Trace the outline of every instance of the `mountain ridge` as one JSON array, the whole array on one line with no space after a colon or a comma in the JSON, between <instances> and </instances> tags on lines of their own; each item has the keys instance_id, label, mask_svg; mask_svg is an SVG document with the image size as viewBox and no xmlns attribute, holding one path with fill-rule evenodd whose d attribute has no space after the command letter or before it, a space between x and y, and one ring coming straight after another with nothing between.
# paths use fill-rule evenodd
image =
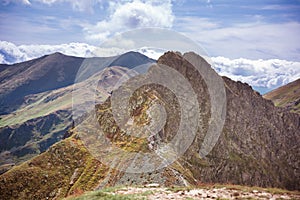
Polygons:
<instances>
[{"instance_id":1,"label":"mountain ridge","mask_svg":"<svg viewBox=\"0 0 300 200\"><path fill-rule=\"evenodd\" d=\"M162 186L183 185L196 185L202 183L229 183L253 186L286 188L292 190L300 190L299 151L299 137L300 119L299 115L276 108L272 102L263 98L247 84L233 81L223 76L225 84L227 100L227 113L224 128L216 145L208 155L204 158L199 157L198 151L203 138L203 133L198 132L192 144L184 155L167 167L153 172L136 174L115 170L95 158L86 148L81 139L80 130L75 127L69 131L73 132L70 137L55 144L47 151L0 176L0 197L11 199L16 199L25 197L38 199L49 198L53 199L62 198L74 194L79 191L85 191L97 189L109 186L128 185L142 185L155 182ZM116 145L130 151L134 151L145 147L143 141L137 140L128 143L122 134L119 129L115 129L116 124L112 121L110 99L96 107L100 126L105 128L105 134L110 135ZM149 104L151 93L155 91L156 96L167 101L173 99L172 94L161 87L150 87L148 92L137 91L130 105L135 109L132 114L139 123L148 120L143 113ZM188 75L192 66L182 56L169 52L160 58L158 62L176 69L180 66L187 70L182 70L183 75ZM209 97L205 95L198 95L199 101L204 103L200 106L203 117L209 119L210 117L207 107L209 103ZM199 91L206 91L206 86L202 78L197 76L188 78L194 84L200 86ZM172 126L167 126L162 135L167 142L172 135ZM136 106L137 101L133 100L138 96L143 96L142 101ZM175 107L166 110L177 112L176 104L168 104ZM176 123L176 117L168 119L167 123ZM205 131L208 121L203 121ZM90 119L86 118L85 123L90 124ZM120 168L126 170L126 164ZM203 62L206 67L210 67L207 63Z\"/></svg>"},{"instance_id":2,"label":"mountain ridge","mask_svg":"<svg viewBox=\"0 0 300 200\"><path fill-rule=\"evenodd\" d=\"M93 67L94 72L90 72L89 76L92 74L97 72L105 67L123 65L126 67L133 67L148 62L154 62L154 60L136 52L127 52L127 53L119 56L109 57L104 57L84 58L71 56L67 56L61 53L56 53L44 56L27 62L10 65L8 65L3 69L0 72L0 114L4 114L6 112L10 112L18 108L18 106L22 103L23 99L26 95L38 93L61 88L68 86L74 83L79 69L83 64L88 65L94 65L98 63L107 63L106 65L99 68ZM130 57L131 58L126 60L126 57Z\"/></svg>"}]
</instances>

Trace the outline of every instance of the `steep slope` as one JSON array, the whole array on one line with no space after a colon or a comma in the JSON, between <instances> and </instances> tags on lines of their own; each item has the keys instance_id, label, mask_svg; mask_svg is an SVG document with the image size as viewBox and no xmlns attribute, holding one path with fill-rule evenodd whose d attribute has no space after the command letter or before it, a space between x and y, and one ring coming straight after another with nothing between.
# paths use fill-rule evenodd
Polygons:
<instances>
[{"instance_id":1,"label":"steep slope","mask_svg":"<svg viewBox=\"0 0 300 200\"><path fill-rule=\"evenodd\" d=\"M107 97L112 89L113 84L117 82L122 75L126 73L129 69L121 67L114 66L105 69L96 74L85 81L75 84L78 86L73 85L55 90L38 94L27 96L27 100L30 101L30 105L25 105L12 114L6 115L1 119L0 136L0 150L1 154L0 166L2 166L1 174L13 166L29 159L46 150L49 146L62 139L67 130L73 125L72 121L72 98L81 93L79 88L83 88L86 92L85 88L92 82L99 82L98 89L100 97L107 98ZM94 101L93 96L90 98L85 98L80 103L84 104L85 102ZM17 120L20 124L14 124Z\"/></svg>"},{"instance_id":2,"label":"steep slope","mask_svg":"<svg viewBox=\"0 0 300 200\"><path fill-rule=\"evenodd\" d=\"M77 126L72 131L73 135L69 138L57 143L44 153L0 176L0 199L43 199L47 198L56 199L89 190L117 185L144 185L150 183L158 183L162 186L183 185L197 185L201 183L227 183L247 185L254 185L264 187L278 187L293 190L300 190L299 143L300 116L275 107L272 102L263 98L248 85L240 82L235 82L224 76L227 99L227 112L225 124L221 135L215 147L204 159L197 154L202 143L205 132L198 131L193 142L184 155L170 165L156 171L144 173L132 173L121 171L111 168L95 158L95 154L91 154L81 140L82 136L90 136ZM149 85L137 90L133 96L129 107L133 118L133 125L142 125L151 121L147 111L152 102L164 102L167 114L174 113L168 119L164 128L159 134L163 142L169 142L176 130L179 116L177 100L170 91L158 86ZM203 130L207 130L210 116L210 102L205 82L202 77L193 73L193 65L202 64L206 69L211 70L209 65L200 57L192 53L188 53L183 56L170 52L161 57L158 62L169 66L177 70L190 81L192 87L196 89L201 115L203 119ZM150 140L155 143L150 147L147 140L126 135L117 125L113 118L110 97L108 97L105 102L96 106L97 119L105 135L115 145L129 152L151 152L160 141ZM100 146L97 150L100 157L110 155L111 151ZM91 125L94 117L89 115L80 125ZM118 163L120 169L127 169L126 163ZM191 58L189 63L185 58Z\"/></svg>"},{"instance_id":3,"label":"steep slope","mask_svg":"<svg viewBox=\"0 0 300 200\"><path fill-rule=\"evenodd\" d=\"M21 163L31 158L48 149L48 147L61 140L68 129L71 127L72 123L71 114L69 110L59 110L47 115L29 120L21 124L11 126L7 126L0 128L0 158L0 174L1 174L8 170L13 166Z\"/></svg>"},{"instance_id":4,"label":"steep slope","mask_svg":"<svg viewBox=\"0 0 300 200\"><path fill-rule=\"evenodd\" d=\"M72 96L76 90L74 87L75 80L79 88L86 88L85 85L99 81L103 83L100 87L99 95L105 98L112 89L108 87L129 69L115 66L114 63L126 66L134 66L154 61L141 54L133 52L130 52L116 57L98 58L92 58L86 59L67 56L58 53L43 57L30 61L13 65L0 65L0 100L2 104L0 108L0 139L0 174L15 165L27 160L40 153L45 151L49 146L62 139L65 131L71 127L72 123ZM81 83L80 81L75 79L78 74L84 76L88 79ZM91 71L84 71L86 65ZM85 102L92 100L87 98L82 100ZM108 66L113 66L107 69ZM78 68L83 65L80 69Z\"/></svg>"},{"instance_id":5,"label":"steep slope","mask_svg":"<svg viewBox=\"0 0 300 200\"><path fill-rule=\"evenodd\" d=\"M56 53L51 55L47 56L31 61L23 63L12 65L1 71L0 94L0 108L1 106L0 114L3 114L11 112L17 109L24 101L24 97L31 94L34 94L56 89L67 86L73 84L77 71L84 59L82 58L69 57L59 53Z\"/></svg>"},{"instance_id":6,"label":"steep slope","mask_svg":"<svg viewBox=\"0 0 300 200\"><path fill-rule=\"evenodd\" d=\"M12 126L17 124L21 124L25 122L36 118L45 116L55 112L59 110L65 110L70 112L72 105L72 95L77 94L76 90L80 88L86 88L86 86L94 82L99 82L99 87L103 89L99 92L105 97L106 93L107 93L113 89L109 88L114 85L123 74L129 69L117 66L113 66L104 69L104 70L95 73L93 76L82 82L81 82L57 89L35 94L31 94L24 97L25 102L14 112L5 115L1 115L0 123L0 127L8 126Z\"/></svg>"},{"instance_id":7,"label":"steep slope","mask_svg":"<svg viewBox=\"0 0 300 200\"><path fill-rule=\"evenodd\" d=\"M185 157L187 160L181 162L193 172L194 178L203 182L215 182L264 186L281 187L292 189L299 189L299 181L300 177L299 164L300 149L299 146L300 137L299 133L300 127L300 119L298 115L287 112L283 112L275 107L270 101L264 99L248 85L240 82L235 82L225 77L223 77L226 87L227 105L227 112L225 124L221 135L216 146L204 160L193 158L192 154L200 144L196 142L189 148L195 150L187 153ZM182 62L180 58L174 58L174 55L169 54L158 60L170 66L180 64ZM202 61L195 59L195 64ZM201 141L200 133L198 141ZM201 166L200 168L195 166Z\"/></svg>"},{"instance_id":8,"label":"steep slope","mask_svg":"<svg viewBox=\"0 0 300 200\"><path fill-rule=\"evenodd\" d=\"M272 91L268 93L263 96L265 98L273 101L275 105L276 106L281 107L289 111L300 114L300 77L299 79L286 85Z\"/></svg>"},{"instance_id":9,"label":"steep slope","mask_svg":"<svg viewBox=\"0 0 300 200\"><path fill-rule=\"evenodd\" d=\"M80 68L82 65L89 66L89 69L95 70L88 72L88 77L102 70L106 67L113 66L130 66L132 67L154 61L143 55L135 52L129 52L120 56L97 58L89 58L87 59L69 56L66 56L60 53L56 53L33 60L22 63L15 64L10 66L6 65L0 66L0 115L9 113L15 110L26 101L24 97L31 94L35 94L53 90L68 86L73 84Z\"/></svg>"}]
</instances>

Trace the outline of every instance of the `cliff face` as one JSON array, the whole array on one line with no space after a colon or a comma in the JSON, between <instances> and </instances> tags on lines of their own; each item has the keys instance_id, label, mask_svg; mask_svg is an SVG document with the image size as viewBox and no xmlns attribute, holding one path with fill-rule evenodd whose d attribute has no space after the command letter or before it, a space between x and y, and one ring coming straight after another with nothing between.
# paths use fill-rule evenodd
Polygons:
<instances>
[{"instance_id":1,"label":"cliff face","mask_svg":"<svg viewBox=\"0 0 300 200\"><path fill-rule=\"evenodd\" d=\"M268 187L279 187L293 190L300 189L300 172L299 159L300 155L299 140L300 120L299 115L284 111L274 106L272 102L263 98L248 85L223 77L226 95L226 114L225 123L220 136L211 152L205 157L199 157L199 150L204 140L213 113L210 109L212 102L208 93L209 88L204 79L184 57L194 57L204 69L211 70L210 66L200 57L192 53L181 55L170 52L159 58L158 63L167 65L181 73L190 83L191 87L196 91L196 97L199 103L199 115L201 119L200 127L187 151L178 159L164 168L152 172L138 173L132 173L126 172L126 163L120 166L117 170L96 159L91 153L91 149L87 150L80 137L89 135L77 127L72 129L73 135L69 138L57 143L44 153L0 176L0 199L13 199L25 197L32 198L44 198L48 197L53 199L107 186L122 185L142 185L155 182L165 186L178 185L196 185L200 183L227 183ZM179 101L169 89L155 85L147 85L134 92L129 104L129 112L132 119L131 125L137 127L151 123L153 115L149 115L148 111L155 102L164 105L167 115L166 124L154 139L145 137L141 139L127 134L118 127L113 117L110 97L103 103L96 106L96 114L100 127L104 132L105 137L121 149L130 152L151 152L155 150L157 145L170 142L179 126L181 113ZM111 155L104 146L98 151L104 156ZM82 123L89 125L93 117L89 116Z\"/></svg>"},{"instance_id":2,"label":"cliff face","mask_svg":"<svg viewBox=\"0 0 300 200\"><path fill-rule=\"evenodd\" d=\"M265 187L281 187L291 189L299 189L300 176L299 161L300 150L299 145L300 137L299 133L300 127L300 120L299 115L283 111L275 107L272 102L264 99L248 85L240 82L235 82L223 76L226 89L227 107L226 118L222 133L215 147L205 159L200 159L192 155L201 144L201 133L198 133L193 144L179 162L183 164L186 169L190 169L193 175L193 178L202 182L215 182L253 185L257 185ZM164 56L158 61L175 68L182 66L182 59L176 55L169 54ZM198 102L210 102L202 95L204 99ZM200 79L193 79L198 83L202 81ZM202 82L202 88L206 87ZM189 74L188 70L184 73ZM208 113L205 117L209 118Z\"/></svg>"},{"instance_id":3,"label":"cliff face","mask_svg":"<svg viewBox=\"0 0 300 200\"><path fill-rule=\"evenodd\" d=\"M299 165L299 140L300 120L299 115L282 111L273 106L272 102L264 99L246 84L238 83L224 77L226 86L227 102L227 113L225 125L221 136L218 143L206 159L208 167L200 168L201 180L205 182L228 182L237 184L258 185L266 187L281 187L291 189L299 189L299 180L300 176Z\"/></svg>"}]
</instances>

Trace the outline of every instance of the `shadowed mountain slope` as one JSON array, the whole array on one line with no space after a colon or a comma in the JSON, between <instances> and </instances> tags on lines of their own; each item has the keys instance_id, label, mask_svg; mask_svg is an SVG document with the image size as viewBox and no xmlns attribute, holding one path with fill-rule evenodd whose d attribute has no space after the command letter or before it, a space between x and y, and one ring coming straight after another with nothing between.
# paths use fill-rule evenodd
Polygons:
<instances>
[{"instance_id":1,"label":"shadowed mountain slope","mask_svg":"<svg viewBox=\"0 0 300 200\"><path fill-rule=\"evenodd\" d=\"M115 63L126 66L134 66L154 61L141 54L133 52L129 52L117 57L93 58L86 59L67 56L57 53L30 61L13 65L0 65L0 114L0 149L0 174L14 165L27 160L40 153L45 151L49 146L62 139L67 129L71 128L72 122L72 98L75 80L79 88L84 88L92 82L102 81L101 89L98 94L105 98L111 90L110 85L118 80L118 78L129 68L116 67ZM87 80L83 82L74 79L79 75L86 76ZM83 101L94 100L92 99L83 99ZM86 67L91 71L85 71ZM112 66L108 68L105 67Z\"/></svg>"},{"instance_id":2,"label":"shadowed mountain slope","mask_svg":"<svg viewBox=\"0 0 300 200\"><path fill-rule=\"evenodd\" d=\"M132 67L154 61L143 55L135 52L129 52L120 56L97 58L87 58L87 59L69 56L66 56L60 53L56 53L33 60L22 63L15 64L10 66L8 65L2 65L0 68L0 114L6 114L16 110L19 106L23 104L25 100L24 97L31 94L35 94L57 89L74 84L79 69L84 65L95 66L88 68L95 70L88 73L90 76L100 71L106 67L113 66L117 66Z\"/></svg>"},{"instance_id":3,"label":"shadowed mountain slope","mask_svg":"<svg viewBox=\"0 0 300 200\"><path fill-rule=\"evenodd\" d=\"M48 55L35 60L17 64L12 65L1 71L0 94L1 92L0 99L1 114L9 113L17 109L24 101L24 97L31 94L35 94L64 87L73 84L77 71L81 65L81 64L84 59L82 58L69 57L59 53Z\"/></svg>"}]
</instances>

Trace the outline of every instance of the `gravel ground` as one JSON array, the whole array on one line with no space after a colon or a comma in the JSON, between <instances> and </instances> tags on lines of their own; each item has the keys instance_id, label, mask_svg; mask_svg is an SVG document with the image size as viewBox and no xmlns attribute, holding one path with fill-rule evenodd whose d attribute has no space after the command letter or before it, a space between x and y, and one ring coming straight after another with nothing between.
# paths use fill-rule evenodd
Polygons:
<instances>
[{"instance_id":1,"label":"gravel ground","mask_svg":"<svg viewBox=\"0 0 300 200\"><path fill-rule=\"evenodd\" d=\"M225 187L219 188L214 188L192 189L182 189L162 188L157 185L152 185L141 188L137 187L131 187L123 188L111 193L112 194L126 195L139 194L145 198L150 200L165 199L275 199L300 199L300 192L295 192L283 194L282 193L278 194L265 191L255 190L251 190L247 191L229 188Z\"/></svg>"}]
</instances>

